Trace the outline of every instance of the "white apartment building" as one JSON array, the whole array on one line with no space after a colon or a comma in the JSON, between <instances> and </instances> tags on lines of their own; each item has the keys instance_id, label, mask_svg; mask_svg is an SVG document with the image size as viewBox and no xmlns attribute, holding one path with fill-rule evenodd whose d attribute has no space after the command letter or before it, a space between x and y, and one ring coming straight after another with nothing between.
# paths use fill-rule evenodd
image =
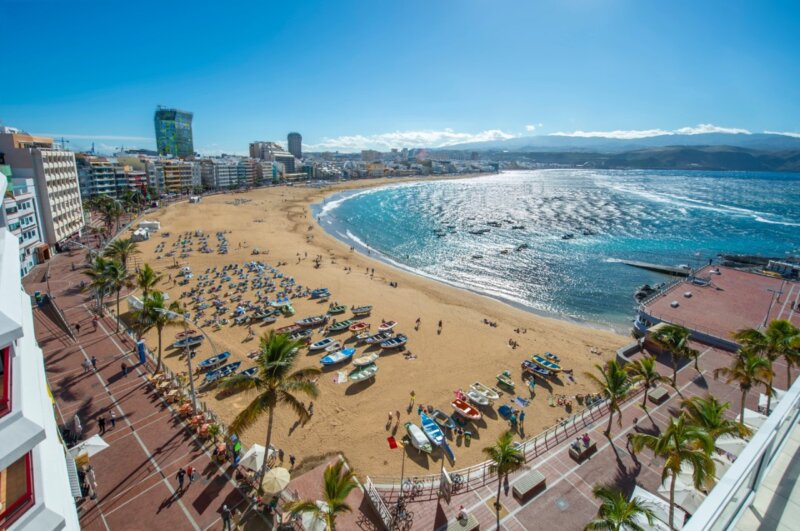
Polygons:
<instances>
[{"instance_id":1,"label":"white apartment building","mask_svg":"<svg viewBox=\"0 0 800 531\"><path fill-rule=\"evenodd\" d=\"M84 198L104 195L118 199L128 190L128 181L125 168L114 159L83 154L79 154L76 158L81 193Z\"/></svg>"},{"instance_id":2,"label":"white apartment building","mask_svg":"<svg viewBox=\"0 0 800 531\"><path fill-rule=\"evenodd\" d=\"M19 244L20 276L23 277L29 273L34 266L44 260L49 258L49 250L46 244L43 244L39 230L38 214L32 180L18 180L14 185L12 191L10 185L7 193L2 197L0 211L0 228L4 227L18 238ZM11 173L9 166L0 165L0 174L10 177Z\"/></svg>"},{"instance_id":3,"label":"white apartment building","mask_svg":"<svg viewBox=\"0 0 800 531\"><path fill-rule=\"evenodd\" d=\"M49 531L54 530L80 530L74 499L80 491L73 490L68 467L68 455L60 438L45 375L43 355L35 340L31 299L23 290L18 272L20 268L18 238L5 228L0 228L0 346L0 487L0 529ZM0 197L6 193L7 179L0 175Z\"/></svg>"},{"instance_id":4,"label":"white apartment building","mask_svg":"<svg viewBox=\"0 0 800 531\"><path fill-rule=\"evenodd\" d=\"M187 161L176 159L160 158L147 160L146 167L150 187L156 190L160 193L190 193L194 187L200 187L202 183L201 176L201 165L191 161Z\"/></svg>"},{"instance_id":5,"label":"white apartment building","mask_svg":"<svg viewBox=\"0 0 800 531\"><path fill-rule=\"evenodd\" d=\"M40 230L44 240L51 246L80 233L84 225L83 211L75 158L72 152L54 148L52 138L33 136L13 128L3 127L0 130L0 151L6 163L11 166L15 181L19 179L32 179L39 209Z\"/></svg>"}]
</instances>

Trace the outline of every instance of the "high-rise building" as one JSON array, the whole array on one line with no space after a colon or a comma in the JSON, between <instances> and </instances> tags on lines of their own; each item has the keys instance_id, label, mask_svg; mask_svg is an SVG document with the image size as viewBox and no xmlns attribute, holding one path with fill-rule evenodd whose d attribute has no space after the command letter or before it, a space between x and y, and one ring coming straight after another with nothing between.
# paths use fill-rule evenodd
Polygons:
<instances>
[{"instance_id":1,"label":"high-rise building","mask_svg":"<svg viewBox=\"0 0 800 531\"><path fill-rule=\"evenodd\" d=\"M11 185L11 167L0 162L0 175L5 176L8 183L8 189L0 201L0 228L4 227L18 238L19 244L20 275L23 277L29 273L34 266L49 257L47 245L42 242L38 219L38 212L32 179L18 180L16 184Z\"/></svg>"},{"instance_id":2,"label":"high-rise building","mask_svg":"<svg viewBox=\"0 0 800 531\"><path fill-rule=\"evenodd\" d=\"M18 238L5 228L0 228L0 347L0 529L19 530L23 529L76 531L80 528L74 499L81 494L74 462L62 444L47 383L42 352L36 342L30 298L22 289L20 278L16 272L20 270ZM0 197L5 197L8 179L3 173L0 177Z\"/></svg>"},{"instance_id":3,"label":"high-rise building","mask_svg":"<svg viewBox=\"0 0 800 531\"><path fill-rule=\"evenodd\" d=\"M288 134L287 139L288 146L288 150L294 157L298 159L302 159L302 137L298 132L293 132Z\"/></svg>"},{"instance_id":4,"label":"high-rise building","mask_svg":"<svg viewBox=\"0 0 800 531\"><path fill-rule=\"evenodd\" d=\"M159 106L155 113L155 128L157 148L158 153L163 156L172 156L182 158L194 156L192 129L193 113L172 108L165 108Z\"/></svg>"},{"instance_id":5,"label":"high-rise building","mask_svg":"<svg viewBox=\"0 0 800 531\"><path fill-rule=\"evenodd\" d=\"M0 132L0 153L13 172L12 182L32 180L39 212L39 228L44 241L51 245L55 245L75 235L79 234L84 225L83 209L75 158L72 152L55 148L51 138L34 136L9 127L1 127Z\"/></svg>"}]
</instances>

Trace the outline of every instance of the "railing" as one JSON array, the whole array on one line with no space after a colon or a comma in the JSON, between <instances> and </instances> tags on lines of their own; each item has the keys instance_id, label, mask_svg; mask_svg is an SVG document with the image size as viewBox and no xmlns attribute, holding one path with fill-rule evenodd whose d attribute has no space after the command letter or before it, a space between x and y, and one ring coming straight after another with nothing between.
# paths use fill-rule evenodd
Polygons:
<instances>
[{"instance_id":1,"label":"railing","mask_svg":"<svg viewBox=\"0 0 800 531\"><path fill-rule=\"evenodd\" d=\"M374 511L377 514L387 530L392 530L393 518L389 510L380 494L374 486L370 477L367 477L365 487L367 498Z\"/></svg>"}]
</instances>

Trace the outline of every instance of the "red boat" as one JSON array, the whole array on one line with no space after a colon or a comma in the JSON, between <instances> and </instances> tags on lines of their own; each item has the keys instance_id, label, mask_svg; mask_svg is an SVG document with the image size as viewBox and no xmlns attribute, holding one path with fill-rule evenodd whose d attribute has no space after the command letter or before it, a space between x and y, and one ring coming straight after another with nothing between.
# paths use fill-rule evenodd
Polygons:
<instances>
[{"instance_id":1,"label":"red boat","mask_svg":"<svg viewBox=\"0 0 800 531\"><path fill-rule=\"evenodd\" d=\"M369 323L368 323L361 321L359 322L353 323L353 324L349 326L349 331L353 332L354 333L360 333L364 331L369 329L370 327Z\"/></svg>"},{"instance_id":2,"label":"red boat","mask_svg":"<svg viewBox=\"0 0 800 531\"><path fill-rule=\"evenodd\" d=\"M299 325L295 324L292 324L276 329L276 333L281 334L289 334L297 331L302 329L303 328Z\"/></svg>"},{"instance_id":3,"label":"red boat","mask_svg":"<svg viewBox=\"0 0 800 531\"><path fill-rule=\"evenodd\" d=\"M197 335L197 331L195 330L186 330L188 331L177 333L175 336L176 339L179 339L185 337Z\"/></svg>"},{"instance_id":4,"label":"red boat","mask_svg":"<svg viewBox=\"0 0 800 531\"><path fill-rule=\"evenodd\" d=\"M480 412L474 407L469 404L463 400L455 399L451 404L455 411L457 413L463 417L470 420L479 420L482 416Z\"/></svg>"}]
</instances>

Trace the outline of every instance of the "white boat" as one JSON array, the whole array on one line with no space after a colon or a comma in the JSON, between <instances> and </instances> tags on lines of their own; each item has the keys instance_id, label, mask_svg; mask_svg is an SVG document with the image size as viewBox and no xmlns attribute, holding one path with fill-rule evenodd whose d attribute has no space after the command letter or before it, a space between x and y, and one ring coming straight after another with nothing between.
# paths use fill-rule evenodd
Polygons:
<instances>
[{"instance_id":1,"label":"white boat","mask_svg":"<svg viewBox=\"0 0 800 531\"><path fill-rule=\"evenodd\" d=\"M333 353L338 351L342 349L342 345L341 341L335 340L329 346L325 347L325 351L329 353Z\"/></svg>"},{"instance_id":2,"label":"white boat","mask_svg":"<svg viewBox=\"0 0 800 531\"><path fill-rule=\"evenodd\" d=\"M355 348L348 348L346 349L340 350L325 356L321 359L320 363L327 366L337 364L348 360L352 357L355 352Z\"/></svg>"},{"instance_id":3,"label":"white boat","mask_svg":"<svg viewBox=\"0 0 800 531\"><path fill-rule=\"evenodd\" d=\"M309 350L313 351L325 349L333 344L335 340L332 338L324 338L314 343L309 346Z\"/></svg>"},{"instance_id":4,"label":"white boat","mask_svg":"<svg viewBox=\"0 0 800 531\"><path fill-rule=\"evenodd\" d=\"M431 453L433 450L432 444L421 428L410 422L406 422L404 425L406 429L413 446L419 450L426 453Z\"/></svg>"},{"instance_id":5,"label":"white boat","mask_svg":"<svg viewBox=\"0 0 800 531\"><path fill-rule=\"evenodd\" d=\"M482 395L486 397L490 401L494 401L500 398L499 394L494 390L486 386L479 382L476 382L471 385L471 390L477 392Z\"/></svg>"},{"instance_id":6,"label":"white boat","mask_svg":"<svg viewBox=\"0 0 800 531\"><path fill-rule=\"evenodd\" d=\"M378 332L387 332L392 330L397 324L397 322L392 320L393 321L386 321L382 322L380 326L378 328Z\"/></svg>"},{"instance_id":7,"label":"white boat","mask_svg":"<svg viewBox=\"0 0 800 531\"><path fill-rule=\"evenodd\" d=\"M367 355L361 356L353 360L353 365L357 366L365 366L375 362L379 358L379 354L375 353L372 353Z\"/></svg>"},{"instance_id":8,"label":"white boat","mask_svg":"<svg viewBox=\"0 0 800 531\"><path fill-rule=\"evenodd\" d=\"M466 394L469 401L476 405L481 406L488 406L490 402L488 398L482 394L472 389L470 389Z\"/></svg>"}]
</instances>

